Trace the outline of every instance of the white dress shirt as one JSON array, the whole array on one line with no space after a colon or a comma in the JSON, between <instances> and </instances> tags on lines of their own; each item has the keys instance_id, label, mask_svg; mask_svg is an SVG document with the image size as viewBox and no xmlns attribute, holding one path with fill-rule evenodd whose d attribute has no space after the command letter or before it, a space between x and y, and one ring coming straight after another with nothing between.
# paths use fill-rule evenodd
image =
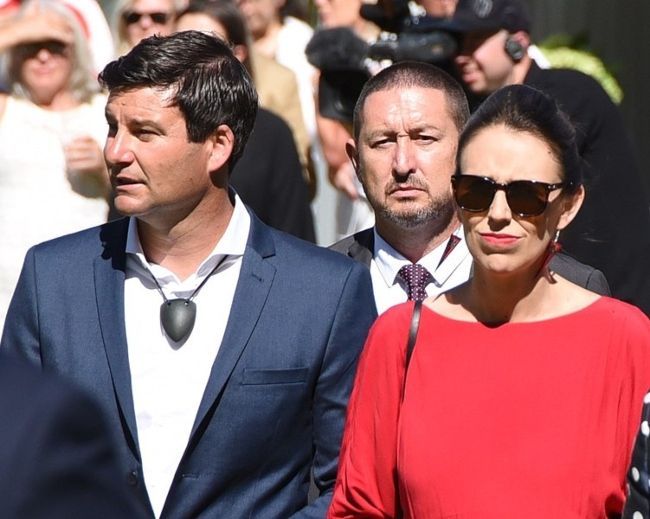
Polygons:
<instances>
[{"instance_id":1,"label":"white dress shirt","mask_svg":"<svg viewBox=\"0 0 650 519\"><path fill-rule=\"evenodd\" d=\"M400 268L412 263L393 248L374 229L374 249L370 269L375 300L378 313L382 313L392 306L407 301L407 287L403 280L397 276ZM467 248L462 228L460 227L452 234L461 239L441 263L441 259L447 247L448 240L444 242L420 259L417 263L423 266L432 274L434 281L425 288L428 296L437 295L454 287L466 281L470 275L472 264L472 258Z\"/></svg>"},{"instance_id":2,"label":"white dress shirt","mask_svg":"<svg viewBox=\"0 0 650 519\"><path fill-rule=\"evenodd\" d=\"M139 444L146 487L155 515L159 517L179 463L188 442L197 411L226 328L250 228L250 218L240 198L236 195L234 212L225 232L210 255L205 259L194 274L182 281L167 268L147 262L141 247L135 218L130 219L126 247L127 256L125 290L125 320L131 378ZM224 256L228 256L194 298L197 309L196 321L192 332L184 343L175 343L165 335L160 322L160 309L163 299L152 278L154 275L168 299L189 297Z\"/></svg>"}]
</instances>

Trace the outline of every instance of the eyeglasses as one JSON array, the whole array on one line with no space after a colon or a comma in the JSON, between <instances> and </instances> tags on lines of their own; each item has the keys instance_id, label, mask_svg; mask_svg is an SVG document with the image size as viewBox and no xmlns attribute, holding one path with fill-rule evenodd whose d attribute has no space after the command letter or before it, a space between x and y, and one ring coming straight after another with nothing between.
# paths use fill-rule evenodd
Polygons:
<instances>
[{"instance_id":1,"label":"eyeglasses","mask_svg":"<svg viewBox=\"0 0 650 519\"><path fill-rule=\"evenodd\" d=\"M571 185L563 182L552 184L542 182L526 180L519 180L504 184L500 184L487 177L461 174L452 176L452 188L456 202L461 209L470 212L480 212L487 211L491 205L497 191L501 190L505 192L508 205L513 213L523 217L537 216L543 213L547 206L549 196L552 191Z\"/></svg>"},{"instance_id":2,"label":"eyeglasses","mask_svg":"<svg viewBox=\"0 0 650 519\"><path fill-rule=\"evenodd\" d=\"M69 45L63 42L56 40L45 40L45 41L23 44L19 46L18 51L26 58L36 57L41 50L46 50L50 54L54 56L61 56L65 57L68 56Z\"/></svg>"},{"instance_id":3,"label":"eyeglasses","mask_svg":"<svg viewBox=\"0 0 650 519\"><path fill-rule=\"evenodd\" d=\"M163 25L166 24L170 16L170 13L162 12L142 13L134 11L128 11L123 14L123 19L126 25L131 25L139 22L143 16L149 17L152 22L159 25Z\"/></svg>"}]
</instances>

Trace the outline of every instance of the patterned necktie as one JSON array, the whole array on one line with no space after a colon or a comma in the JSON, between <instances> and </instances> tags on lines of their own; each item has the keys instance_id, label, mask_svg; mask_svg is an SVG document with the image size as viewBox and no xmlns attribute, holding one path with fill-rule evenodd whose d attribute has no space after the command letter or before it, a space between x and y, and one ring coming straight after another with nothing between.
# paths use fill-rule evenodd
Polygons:
<instances>
[{"instance_id":1,"label":"patterned necktie","mask_svg":"<svg viewBox=\"0 0 650 519\"><path fill-rule=\"evenodd\" d=\"M404 265L399 271L398 276L404 280L407 286L409 300L420 301L424 300L427 296L425 288L429 283L433 281L433 277L427 269L421 265L417 264Z\"/></svg>"}]
</instances>

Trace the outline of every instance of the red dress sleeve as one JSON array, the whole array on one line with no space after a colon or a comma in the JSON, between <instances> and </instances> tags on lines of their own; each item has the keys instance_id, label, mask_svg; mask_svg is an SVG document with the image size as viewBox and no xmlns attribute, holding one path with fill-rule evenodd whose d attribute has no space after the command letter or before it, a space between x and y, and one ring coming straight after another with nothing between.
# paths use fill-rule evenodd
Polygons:
<instances>
[{"instance_id":1,"label":"red dress sleeve","mask_svg":"<svg viewBox=\"0 0 650 519\"><path fill-rule=\"evenodd\" d=\"M331 506L328 513L329 519L354 517L375 518L396 517L398 506L396 464L399 413L405 368L405 350L413 304L407 303L392 308L380 316L371 329L361 357L349 406L340 457L338 475Z\"/></svg>"}]
</instances>

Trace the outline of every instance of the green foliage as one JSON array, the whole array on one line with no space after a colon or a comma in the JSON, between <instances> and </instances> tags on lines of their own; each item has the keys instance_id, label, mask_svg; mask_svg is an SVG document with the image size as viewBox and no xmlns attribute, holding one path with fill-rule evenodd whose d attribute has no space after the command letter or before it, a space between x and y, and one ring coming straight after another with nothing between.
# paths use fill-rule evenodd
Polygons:
<instances>
[{"instance_id":1,"label":"green foliage","mask_svg":"<svg viewBox=\"0 0 650 519\"><path fill-rule=\"evenodd\" d=\"M622 88L614 76L607 68L601 59L586 48L586 40L584 36L573 37L563 34L557 34L549 37L538 46L553 68L569 68L578 70L595 78L609 95L615 103L619 104L623 98Z\"/></svg>"}]
</instances>

